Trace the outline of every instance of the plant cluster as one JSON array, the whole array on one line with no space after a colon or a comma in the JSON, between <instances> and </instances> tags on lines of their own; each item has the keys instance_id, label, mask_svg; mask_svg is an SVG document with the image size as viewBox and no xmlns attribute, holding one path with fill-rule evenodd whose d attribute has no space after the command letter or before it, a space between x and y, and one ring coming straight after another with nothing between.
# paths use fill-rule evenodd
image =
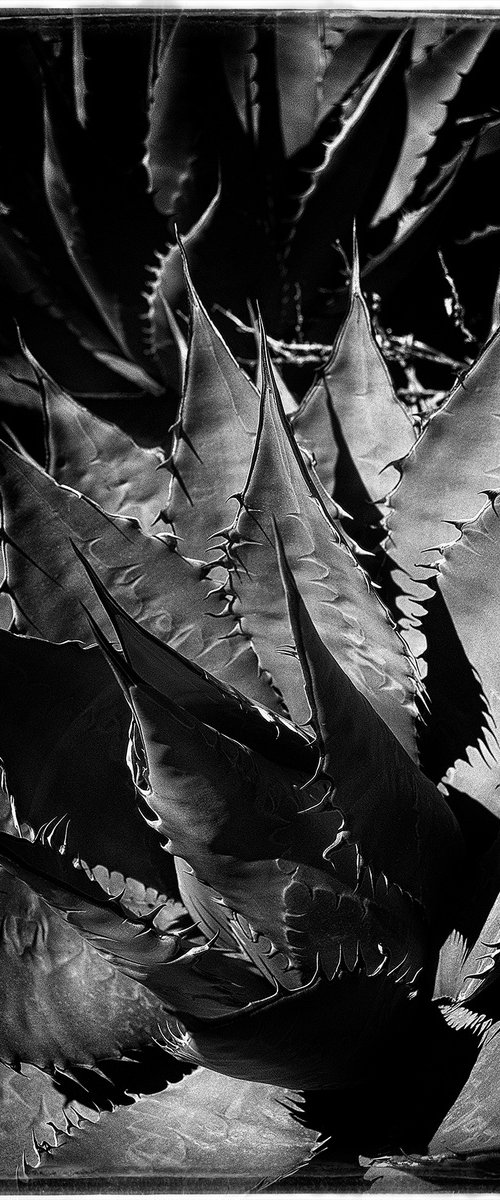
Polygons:
<instances>
[{"instance_id":1,"label":"plant cluster","mask_svg":"<svg viewBox=\"0 0 500 1200\"><path fill-rule=\"evenodd\" d=\"M313 1163L348 1181L419 1178L419 1186L498 1179L499 884L500 540L498 512L500 343L497 308L499 218L493 196L500 135L496 66L499 33L495 21L339 19L330 15L216 19L164 15L13 23L2 31L0 278L0 537L3 565L1 596L0 797L0 1174L8 1178L145 1177L263 1187Z\"/></svg>"}]
</instances>

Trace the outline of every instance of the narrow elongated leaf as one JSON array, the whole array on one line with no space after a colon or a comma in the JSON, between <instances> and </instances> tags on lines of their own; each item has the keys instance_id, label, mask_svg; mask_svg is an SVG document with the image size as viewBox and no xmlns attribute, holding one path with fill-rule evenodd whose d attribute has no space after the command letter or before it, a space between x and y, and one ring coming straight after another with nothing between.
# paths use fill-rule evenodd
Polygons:
<instances>
[{"instance_id":1,"label":"narrow elongated leaf","mask_svg":"<svg viewBox=\"0 0 500 1200\"><path fill-rule=\"evenodd\" d=\"M264 341L262 341L264 383L259 430L250 474L242 496L239 515L229 536L227 555L231 590L236 598L233 607L243 630L250 636L262 668L267 669L298 724L309 721L298 662L290 651L293 641L283 605L283 596L272 531L272 514L278 512L289 559L303 598L324 640L347 674L394 730L410 754L415 754L413 724L415 683L404 643L397 636L392 623L330 515L306 468L284 416Z\"/></svg>"},{"instance_id":2,"label":"narrow elongated leaf","mask_svg":"<svg viewBox=\"0 0 500 1200\"><path fill-rule=\"evenodd\" d=\"M392 167L400 120L404 119L403 74L409 39L404 34L398 40L362 94L358 104L346 119L339 133L328 146L323 164L315 173L303 204L303 210L295 227L287 259L287 269L290 282L299 282L304 308L313 310L318 307L318 290L333 285L336 264L332 244L337 238L345 245L350 236L354 216L367 221L371 215L381 189L385 187L388 172Z\"/></svg>"},{"instance_id":3,"label":"narrow elongated leaf","mask_svg":"<svg viewBox=\"0 0 500 1200\"><path fill-rule=\"evenodd\" d=\"M45 81L46 111L45 183L53 215L79 276L106 324L125 356L145 362L143 327L147 309L144 293L147 281L147 269L154 264L156 250L164 247L168 232L153 203L142 149L136 161L121 161L118 153L116 161L103 146L93 127L83 128L72 109L59 71L45 58L42 63ZM126 155L137 148L131 138ZM146 36L146 52L149 59L149 42Z\"/></svg>"},{"instance_id":4,"label":"narrow elongated leaf","mask_svg":"<svg viewBox=\"0 0 500 1200\"><path fill-rule=\"evenodd\" d=\"M301 1122L301 1103L298 1097L264 1084L255 1084L228 1078L202 1069L151 1098L142 1097L130 1108L105 1115L98 1124L87 1121L58 1138L58 1148L43 1155L40 1167L32 1179L46 1182L61 1176L74 1179L129 1178L133 1180L161 1179L161 1186L188 1187L196 1179L212 1190L250 1191L260 1184L277 1181L308 1162L322 1146L319 1135Z\"/></svg>"},{"instance_id":5,"label":"narrow elongated leaf","mask_svg":"<svg viewBox=\"0 0 500 1200\"><path fill-rule=\"evenodd\" d=\"M174 217L181 233L186 233L196 224L217 191L217 135L211 122L210 89L211 52L207 45L207 30L181 15L165 47L154 88L148 137L148 151L155 207L167 217Z\"/></svg>"},{"instance_id":6,"label":"narrow elongated leaf","mask_svg":"<svg viewBox=\"0 0 500 1200\"><path fill-rule=\"evenodd\" d=\"M464 22L456 32L441 41L407 71L406 84L408 101L407 128L400 155L390 184L372 223L383 220L398 210L408 201L417 178L425 164L428 153L434 144L447 115L448 106L457 94L464 78L472 68L490 35L492 27L488 22L468 24Z\"/></svg>"},{"instance_id":7,"label":"narrow elongated leaf","mask_svg":"<svg viewBox=\"0 0 500 1200\"><path fill-rule=\"evenodd\" d=\"M118 1058L129 1050L151 1043L163 1013L162 1005L138 984L120 974L26 885L15 878L10 871L1 869L0 902L2 917L2 934L0 938L2 1022L0 1037L0 1059L6 1063L30 1062L40 1067L56 1066L62 1069L71 1064L94 1064L98 1058ZM1 835L9 842L23 846L22 840Z\"/></svg>"},{"instance_id":8,"label":"narrow elongated leaf","mask_svg":"<svg viewBox=\"0 0 500 1200\"><path fill-rule=\"evenodd\" d=\"M157 838L138 814L135 790L126 761L131 717L121 691L97 648L84 650L77 644L54 645L36 639L0 632L0 658L3 686L0 698L0 755L17 822L24 835L33 839L40 829L59 825L56 840L64 842L70 859L84 861L92 871L94 867L103 885L116 895L123 891L126 904L136 912L148 912L175 889L175 876L169 858L160 851Z\"/></svg>"},{"instance_id":9,"label":"narrow elongated leaf","mask_svg":"<svg viewBox=\"0 0 500 1200\"><path fill-rule=\"evenodd\" d=\"M432 594L441 554L439 548L460 539L460 523L476 517L482 505L481 493L495 488L499 478L498 437L498 375L500 360L500 336L494 336L466 375L457 381L447 400L432 418L401 466L401 479L389 500L387 551L398 567L394 578L404 594L399 603L405 619L404 626L418 625L423 606Z\"/></svg>"},{"instance_id":10,"label":"narrow elongated leaf","mask_svg":"<svg viewBox=\"0 0 500 1200\"><path fill-rule=\"evenodd\" d=\"M384 32L379 23L369 24L365 21L354 20L351 27L343 27L336 45L329 47L329 59L320 86L321 102L318 115L319 120L323 120L333 107L348 99L361 78L368 74L372 59L383 42Z\"/></svg>"},{"instance_id":11,"label":"narrow elongated leaf","mask_svg":"<svg viewBox=\"0 0 500 1200\"><path fill-rule=\"evenodd\" d=\"M378 515L373 503L385 498L397 482L397 470L390 464L409 453L415 439L414 427L408 415L396 398L389 373L375 339L367 305L360 288L358 255L355 243L348 314L337 338L331 357L293 418L293 427L298 440L313 454L320 481L354 519L357 537L363 525L375 523Z\"/></svg>"},{"instance_id":12,"label":"narrow elongated leaf","mask_svg":"<svg viewBox=\"0 0 500 1200\"><path fill-rule=\"evenodd\" d=\"M218 554L213 540L231 522L236 510L236 496L243 488L248 472L258 420L258 394L241 370L205 310L193 286L185 257L184 262L191 312L191 327L185 384L169 467L172 472L168 505L168 516L182 552L189 557L213 560Z\"/></svg>"},{"instance_id":13,"label":"narrow elongated leaf","mask_svg":"<svg viewBox=\"0 0 500 1200\"><path fill-rule=\"evenodd\" d=\"M55 482L40 469L3 445L0 472L3 512L3 551L6 583L14 605L17 630L56 641L77 640L87 645L93 640L81 601L93 612L98 612L96 596L73 550L71 539L86 553L107 587L132 616L144 618L146 627L228 681L242 684L242 691L273 706L273 696L265 680L258 676L253 652L244 638L226 636L234 630L234 619L224 614L225 598L206 594L214 589L210 579L201 584L202 568L188 563L159 538L144 536L134 518L110 517L95 504Z\"/></svg>"},{"instance_id":14,"label":"narrow elongated leaf","mask_svg":"<svg viewBox=\"0 0 500 1200\"><path fill-rule=\"evenodd\" d=\"M296 14L288 13L284 16L279 16L276 27L276 52L281 114L285 154L289 157L310 140L318 123L320 91L319 80L322 73L322 57L317 14L312 12Z\"/></svg>"},{"instance_id":15,"label":"narrow elongated leaf","mask_svg":"<svg viewBox=\"0 0 500 1200\"><path fill-rule=\"evenodd\" d=\"M125 357L119 345L101 323L98 314L88 313L82 303L74 300L71 292L63 288L33 252L2 219L0 227L0 259L4 284L14 296L14 310L19 310L23 328L29 327L44 314L47 329L54 323L54 340L58 341L55 347L51 346L48 337L41 338L44 365L49 370L62 361L63 376L73 391L90 393L94 391L111 392L118 389L117 375L123 380L152 394L159 394L161 387L140 365ZM76 352L79 361L74 362Z\"/></svg>"}]
</instances>

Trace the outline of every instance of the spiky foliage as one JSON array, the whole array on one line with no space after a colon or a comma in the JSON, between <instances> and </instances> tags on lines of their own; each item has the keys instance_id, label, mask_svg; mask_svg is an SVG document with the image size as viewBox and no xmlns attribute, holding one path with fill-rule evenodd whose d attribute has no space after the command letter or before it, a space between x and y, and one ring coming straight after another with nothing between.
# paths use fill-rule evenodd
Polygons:
<instances>
[{"instance_id":1,"label":"spiky foliage","mask_svg":"<svg viewBox=\"0 0 500 1200\"><path fill-rule=\"evenodd\" d=\"M0 234L5 319L1 389L5 439L0 446L0 506L5 628L0 631L1 882L2 1126L6 1175L154 1176L183 1185L195 1174L238 1190L276 1180L309 1161L333 1132L331 1161L376 1156L366 1180L389 1171L440 1179L458 1154L489 1152L497 1135L488 1092L496 1088L499 953L497 380L499 335L494 333L424 428L401 385L401 367L418 393L417 354L424 353L435 393L456 356L471 361L473 340L449 266L450 248L491 228L486 204L466 205L473 186L498 159L492 60L499 36L493 22L319 22L316 16L229 22L164 17L118 24L110 33L83 19L56 30L6 31L0 46L8 87L27 88L37 122L4 130L5 194ZM435 259L447 306L434 348L388 332L381 325ZM471 313L477 337L491 330L491 292ZM315 381L296 385L300 366L319 365Z\"/></svg>"}]
</instances>

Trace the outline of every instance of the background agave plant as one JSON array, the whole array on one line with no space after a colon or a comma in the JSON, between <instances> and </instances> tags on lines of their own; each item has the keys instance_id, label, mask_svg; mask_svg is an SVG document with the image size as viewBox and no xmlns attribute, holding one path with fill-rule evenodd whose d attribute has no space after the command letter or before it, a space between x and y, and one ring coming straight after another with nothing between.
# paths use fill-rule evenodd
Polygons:
<instances>
[{"instance_id":1,"label":"background agave plant","mask_svg":"<svg viewBox=\"0 0 500 1200\"><path fill-rule=\"evenodd\" d=\"M158 1178L170 1188L269 1186L296 1170L360 1187L490 1186L498 1177L498 694L498 224L493 185L498 164L497 27L495 21L342 19L318 14L214 19L165 14L11 22L2 29L1 368L0 528L3 561L0 838L1 888L0 1174L7 1180Z\"/></svg>"}]
</instances>

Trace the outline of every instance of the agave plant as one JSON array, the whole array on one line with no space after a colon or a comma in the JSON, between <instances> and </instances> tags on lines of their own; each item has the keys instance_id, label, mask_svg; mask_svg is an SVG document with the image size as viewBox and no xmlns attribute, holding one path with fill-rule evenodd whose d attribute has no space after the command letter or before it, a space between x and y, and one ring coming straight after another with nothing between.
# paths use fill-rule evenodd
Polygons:
<instances>
[{"instance_id":1,"label":"agave plant","mask_svg":"<svg viewBox=\"0 0 500 1200\"><path fill-rule=\"evenodd\" d=\"M18 174L4 136L7 189L1 234L5 308L0 503L3 586L1 760L2 1170L8 1178L155 1176L174 1184L199 1178L239 1189L280 1179L316 1156L372 1180L389 1171L432 1179L493 1176L497 1133L490 1092L496 1088L499 926L498 877L497 414L500 343L495 331L472 362L473 340L492 326L489 292L470 335L456 290L447 306L454 338L438 356L448 370L456 344L467 366L425 425L395 391L401 365L414 371L416 348L374 326L366 291L381 290L386 309L424 247L438 246L443 286L454 289L443 230L450 217L483 234L484 210L462 213L470 184L496 157L494 93L487 71L494 24L412 21L408 27L301 19L208 25L165 17L117 27L112 73L107 39L91 24L5 37L42 119ZM329 243L349 244L357 217L344 315L345 282ZM315 353L320 370L304 396L295 381ZM127 134L116 111L131 70ZM384 112L390 113L384 151L370 144ZM232 352L256 359L255 383ZM196 86L186 106L186 81L196 63ZM261 303L256 329L246 301Z\"/></svg>"}]
</instances>

